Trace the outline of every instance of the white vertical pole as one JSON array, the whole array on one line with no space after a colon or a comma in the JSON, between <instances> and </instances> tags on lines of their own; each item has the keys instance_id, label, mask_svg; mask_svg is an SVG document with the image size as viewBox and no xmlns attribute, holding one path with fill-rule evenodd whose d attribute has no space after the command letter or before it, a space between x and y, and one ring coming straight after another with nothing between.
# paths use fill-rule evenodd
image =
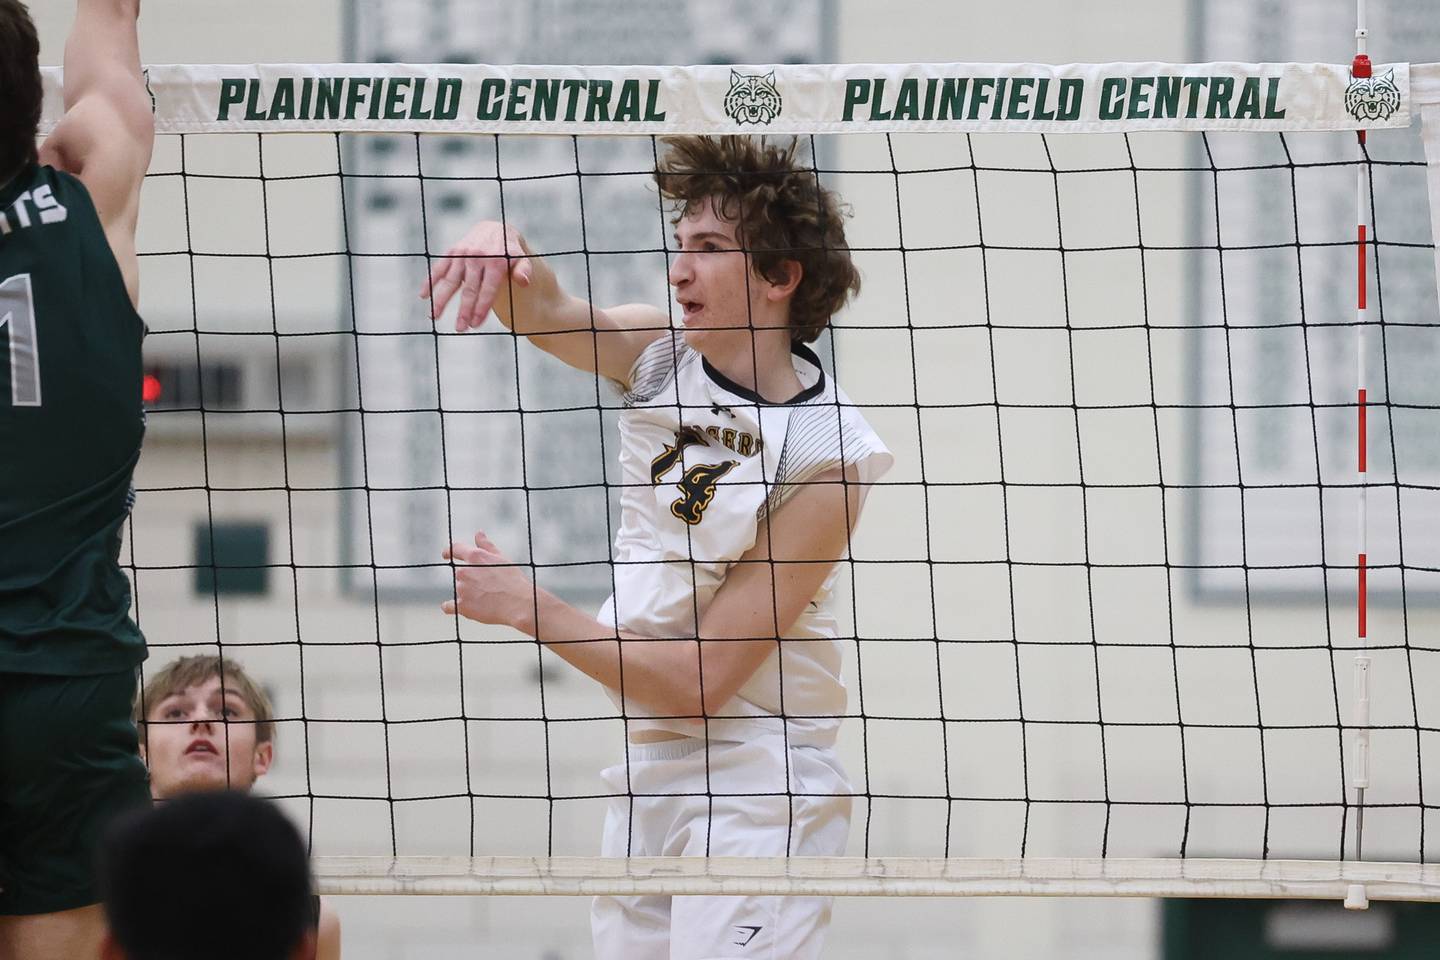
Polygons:
<instances>
[{"instance_id":1,"label":"white vertical pole","mask_svg":"<svg viewBox=\"0 0 1440 960\"><path fill-rule=\"evenodd\" d=\"M1357 807L1355 857L1363 860L1364 797L1369 784L1370 738L1370 702L1367 624L1367 569L1368 529L1366 368L1368 307L1367 298L1367 232L1369 195L1365 145L1366 135L1364 129L1357 131L1357 231L1356 376L1358 509L1357 514L1357 651L1354 661L1354 723L1356 730L1354 784ZM1352 66L1352 78L1365 79L1372 76L1373 68L1367 52L1366 0L1357 0L1356 56ZM1348 908L1362 909L1369 905L1364 888L1358 885L1349 890L1345 903Z\"/></svg>"}]
</instances>

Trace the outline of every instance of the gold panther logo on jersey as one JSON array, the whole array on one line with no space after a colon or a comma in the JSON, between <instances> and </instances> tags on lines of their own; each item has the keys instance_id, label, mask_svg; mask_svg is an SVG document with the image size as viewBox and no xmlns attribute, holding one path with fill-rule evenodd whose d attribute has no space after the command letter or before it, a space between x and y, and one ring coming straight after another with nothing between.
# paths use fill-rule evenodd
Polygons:
<instances>
[{"instance_id":1,"label":"gold panther logo on jersey","mask_svg":"<svg viewBox=\"0 0 1440 960\"><path fill-rule=\"evenodd\" d=\"M698 427L685 427L676 432L674 445L666 444L661 453L652 460L651 468L652 484L658 484L669 471L682 461L684 449L691 446L708 444L705 435Z\"/></svg>"},{"instance_id":2,"label":"gold panther logo on jersey","mask_svg":"<svg viewBox=\"0 0 1440 960\"><path fill-rule=\"evenodd\" d=\"M704 512L714 497L718 481L737 465L738 461L731 460L716 464L700 464L687 470L677 486L683 494L670 505L672 514L692 526L701 523Z\"/></svg>"},{"instance_id":3,"label":"gold panther logo on jersey","mask_svg":"<svg viewBox=\"0 0 1440 960\"><path fill-rule=\"evenodd\" d=\"M697 464L686 469L676 486L682 494L669 506L673 515L691 525L699 524L716 491L716 482L737 465L738 461L730 460L717 464ZM674 444L665 444L661 453L652 459L651 470L652 484L658 485L669 472L682 463L685 449L692 446L708 446L706 432L696 427L683 427L675 433Z\"/></svg>"}]
</instances>

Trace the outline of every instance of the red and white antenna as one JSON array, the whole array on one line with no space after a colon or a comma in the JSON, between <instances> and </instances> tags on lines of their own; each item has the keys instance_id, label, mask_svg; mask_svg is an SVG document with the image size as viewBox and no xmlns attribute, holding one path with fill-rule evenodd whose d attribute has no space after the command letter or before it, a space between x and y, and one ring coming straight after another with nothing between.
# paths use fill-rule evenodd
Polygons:
<instances>
[{"instance_id":1,"label":"red and white antenna","mask_svg":"<svg viewBox=\"0 0 1440 960\"><path fill-rule=\"evenodd\" d=\"M1354 723L1356 730L1354 784L1356 791L1356 821L1355 860L1363 859L1364 798L1369 782L1370 742L1370 701L1367 626L1367 531L1368 500L1367 477L1367 407L1366 374L1368 307L1367 300L1367 233L1369 189L1366 158L1366 131L1357 130L1357 281L1356 346L1358 522L1357 553L1357 650L1354 662ZM1373 67L1367 52L1366 0L1357 0L1356 55L1352 64L1352 80L1360 80L1372 77ZM1345 907L1362 910L1369 905L1364 886L1354 885L1347 892Z\"/></svg>"}]
</instances>

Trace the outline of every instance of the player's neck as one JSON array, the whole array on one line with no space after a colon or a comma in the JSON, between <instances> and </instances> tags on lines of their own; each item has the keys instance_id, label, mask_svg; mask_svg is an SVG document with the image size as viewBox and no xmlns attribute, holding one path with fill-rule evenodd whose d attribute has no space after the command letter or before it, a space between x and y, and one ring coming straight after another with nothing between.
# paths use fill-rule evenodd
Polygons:
<instances>
[{"instance_id":1,"label":"player's neck","mask_svg":"<svg viewBox=\"0 0 1440 960\"><path fill-rule=\"evenodd\" d=\"M39 154L38 149L32 149L17 165L5 171L0 173L0 192L9 187L13 181L19 177L30 167L39 165Z\"/></svg>"},{"instance_id":2,"label":"player's neck","mask_svg":"<svg viewBox=\"0 0 1440 960\"><path fill-rule=\"evenodd\" d=\"M709 365L733 383L757 394L768 402L781 403L789 400L802 390L802 384L794 368L789 327L745 331L744 335L709 343L703 353Z\"/></svg>"}]
</instances>

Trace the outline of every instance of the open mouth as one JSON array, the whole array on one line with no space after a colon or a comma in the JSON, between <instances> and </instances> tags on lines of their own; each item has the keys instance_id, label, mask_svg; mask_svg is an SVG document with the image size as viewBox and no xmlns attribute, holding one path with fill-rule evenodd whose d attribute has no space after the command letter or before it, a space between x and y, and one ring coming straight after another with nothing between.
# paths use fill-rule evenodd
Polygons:
<instances>
[{"instance_id":1,"label":"open mouth","mask_svg":"<svg viewBox=\"0 0 1440 960\"><path fill-rule=\"evenodd\" d=\"M185 755L201 754L205 754L218 756L218 750L211 744L207 741L201 740L196 740L189 745L185 751Z\"/></svg>"},{"instance_id":2,"label":"open mouth","mask_svg":"<svg viewBox=\"0 0 1440 960\"><path fill-rule=\"evenodd\" d=\"M699 303L691 301L680 301L684 316L687 320L697 314L703 308Z\"/></svg>"}]
</instances>

